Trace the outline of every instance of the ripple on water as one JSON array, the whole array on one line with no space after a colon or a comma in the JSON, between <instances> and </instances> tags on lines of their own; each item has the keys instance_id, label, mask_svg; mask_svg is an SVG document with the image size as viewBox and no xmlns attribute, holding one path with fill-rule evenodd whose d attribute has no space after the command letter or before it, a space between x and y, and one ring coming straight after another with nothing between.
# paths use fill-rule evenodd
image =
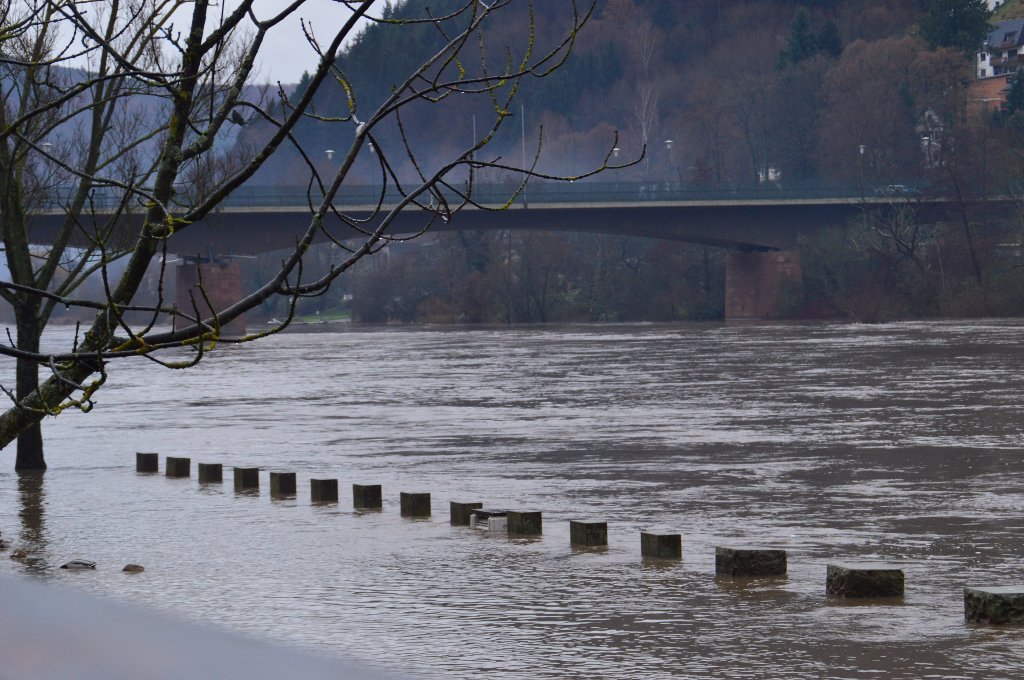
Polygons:
<instances>
[{"instance_id":1,"label":"ripple on water","mask_svg":"<svg viewBox=\"0 0 1024 680\"><path fill-rule=\"evenodd\" d=\"M354 329L338 333L286 334L216 352L200 371L162 371L131 361L114 370L93 414L64 416L45 425L51 470L35 485L0 469L0 527L6 539L33 552L31 566L0 559L0 570L21 571L218 625L424 676L509 678L830 677L947 677L1012 675L1024 650L1024 634L964 626L961 591L965 584L1018 582L1024 533L1018 510L1024 502L1019 321L879 325L583 326L530 329ZM906 570L908 595L900 606L844 606L824 599L824 567L830 560L888 560ZM545 535L536 541L510 540L447 524L449 499L544 510ZM781 580L735 583L714 580L714 547L725 544L772 545L789 550L789 576ZM131 468L136 449L226 464L223 486L135 474ZM639 530L652 528L683 533L684 559L677 563L646 563L639 559ZM583 517L609 521L609 548L603 551L570 551L567 520ZM431 491L434 518L412 522L398 517L398 491ZM352 482L383 484L385 505L381 512L353 512L347 490ZM273 501L265 494L271 469L296 470L300 492L295 500ZM260 465L264 493L241 495L231 489L230 465ZM342 503L312 508L307 491L311 477L338 477ZM76 556L99 562L96 573L68 575L55 567ZM146 572L128 578L118 570L128 561L145 565ZM69 330L55 329L46 342L69 338Z\"/></svg>"}]
</instances>

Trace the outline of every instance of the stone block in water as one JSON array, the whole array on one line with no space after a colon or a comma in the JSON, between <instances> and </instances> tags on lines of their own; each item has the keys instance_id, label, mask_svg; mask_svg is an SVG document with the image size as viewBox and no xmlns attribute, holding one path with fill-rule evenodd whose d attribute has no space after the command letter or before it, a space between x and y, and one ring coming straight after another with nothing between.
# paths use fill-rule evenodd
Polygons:
<instances>
[{"instance_id":1,"label":"stone block in water","mask_svg":"<svg viewBox=\"0 0 1024 680\"><path fill-rule=\"evenodd\" d=\"M574 546L587 547L599 547L608 545L607 533L607 522L579 521L570 521L570 544Z\"/></svg>"},{"instance_id":2,"label":"stone block in water","mask_svg":"<svg viewBox=\"0 0 1024 680\"><path fill-rule=\"evenodd\" d=\"M716 547L716 575L732 577L750 577L783 576L787 574L787 554L785 550L770 549Z\"/></svg>"},{"instance_id":3,"label":"stone block in water","mask_svg":"<svg viewBox=\"0 0 1024 680\"><path fill-rule=\"evenodd\" d=\"M381 485L365 485L353 484L353 503L355 508L366 509L378 509L382 508L382 490Z\"/></svg>"},{"instance_id":4,"label":"stone block in water","mask_svg":"<svg viewBox=\"0 0 1024 680\"><path fill-rule=\"evenodd\" d=\"M682 539L680 534L660 534L645 532L641 532L641 554L643 558L662 559L682 559Z\"/></svg>"},{"instance_id":5,"label":"stone block in water","mask_svg":"<svg viewBox=\"0 0 1024 680\"><path fill-rule=\"evenodd\" d=\"M904 571L887 565L873 564L837 564L827 564L827 577L826 592L828 596L848 598L895 598L904 596Z\"/></svg>"},{"instance_id":6,"label":"stone block in water","mask_svg":"<svg viewBox=\"0 0 1024 680\"><path fill-rule=\"evenodd\" d=\"M1002 625L1024 625L1024 585L1012 586L970 587L964 589L964 598L965 620L971 623Z\"/></svg>"},{"instance_id":7,"label":"stone block in water","mask_svg":"<svg viewBox=\"0 0 1024 680\"><path fill-rule=\"evenodd\" d=\"M458 526L469 526L472 510L483 508L483 503L479 502L462 502L450 501L450 524Z\"/></svg>"},{"instance_id":8,"label":"stone block in water","mask_svg":"<svg viewBox=\"0 0 1024 680\"><path fill-rule=\"evenodd\" d=\"M401 492L400 497L400 501L401 515L408 517L429 517L431 514L431 497L429 493L413 493Z\"/></svg>"},{"instance_id":9,"label":"stone block in water","mask_svg":"<svg viewBox=\"0 0 1024 680\"><path fill-rule=\"evenodd\" d=\"M216 463L199 463L198 467L199 483L223 483L223 468L222 464Z\"/></svg>"},{"instance_id":10,"label":"stone block in water","mask_svg":"<svg viewBox=\"0 0 1024 680\"><path fill-rule=\"evenodd\" d=\"M507 530L510 535L529 536L542 535L542 513L539 511L513 511L509 510L507 514Z\"/></svg>"},{"instance_id":11,"label":"stone block in water","mask_svg":"<svg viewBox=\"0 0 1024 680\"><path fill-rule=\"evenodd\" d=\"M234 487L236 491L255 489L259 488L259 467L234 467Z\"/></svg>"},{"instance_id":12,"label":"stone block in water","mask_svg":"<svg viewBox=\"0 0 1024 680\"><path fill-rule=\"evenodd\" d=\"M137 452L136 455L136 468L137 472L148 473L153 473L158 472L158 463L159 453Z\"/></svg>"},{"instance_id":13,"label":"stone block in water","mask_svg":"<svg viewBox=\"0 0 1024 680\"><path fill-rule=\"evenodd\" d=\"M332 502L338 502L339 498L338 491L338 479L311 479L311 501L325 503Z\"/></svg>"},{"instance_id":14,"label":"stone block in water","mask_svg":"<svg viewBox=\"0 0 1024 680\"><path fill-rule=\"evenodd\" d=\"M165 472L167 477L190 477L190 458L178 457L173 457L167 456L165 462Z\"/></svg>"},{"instance_id":15,"label":"stone block in water","mask_svg":"<svg viewBox=\"0 0 1024 680\"><path fill-rule=\"evenodd\" d=\"M292 472L270 472L270 489L271 495L277 497L290 496L294 496L297 490L296 473Z\"/></svg>"}]
</instances>

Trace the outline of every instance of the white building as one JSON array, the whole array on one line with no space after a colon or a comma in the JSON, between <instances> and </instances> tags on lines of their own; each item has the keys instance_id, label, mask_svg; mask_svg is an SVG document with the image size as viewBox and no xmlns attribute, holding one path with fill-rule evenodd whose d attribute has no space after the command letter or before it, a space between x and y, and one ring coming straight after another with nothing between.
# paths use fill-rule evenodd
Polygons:
<instances>
[{"instance_id":1,"label":"white building","mask_svg":"<svg viewBox=\"0 0 1024 680\"><path fill-rule=\"evenodd\" d=\"M976 73L978 79L1015 73L1018 67L1024 67L1024 19L1014 19L995 23L984 44L977 54Z\"/></svg>"}]
</instances>

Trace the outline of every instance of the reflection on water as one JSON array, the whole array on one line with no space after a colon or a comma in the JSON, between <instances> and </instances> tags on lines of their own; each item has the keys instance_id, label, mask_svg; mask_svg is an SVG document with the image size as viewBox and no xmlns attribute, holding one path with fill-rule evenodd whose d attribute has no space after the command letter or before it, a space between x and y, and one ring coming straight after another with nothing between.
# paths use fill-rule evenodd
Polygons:
<instances>
[{"instance_id":1,"label":"reflection on water","mask_svg":"<svg viewBox=\"0 0 1024 680\"><path fill-rule=\"evenodd\" d=\"M16 473L19 506L18 516L20 520L18 547L28 554L20 560L28 573L45 573L49 569L44 512L46 501L44 483L45 471L20 471Z\"/></svg>"},{"instance_id":2,"label":"reflection on water","mask_svg":"<svg viewBox=\"0 0 1024 680\"><path fill-rule=\"evenodd\" d=\"M199 371L156 371L146 362L121 364L92 414L63 416L46 424L49 469L45 490L0 467L0 528L37 554L41 571L60 582L388 668L444 677L965 677L1012 677L1024 648L1024 632L964 626L962 586L1019 583L1024 501L1022 323L1002 321L861 326L592 326L527 329L395 329L280 335L249 347L224 348ZM905 570L908 591L902 605L836 606L823 595L827 562L864 559L891 563ZM237 495L231 486L134 473L135 450L261 469L261 492ZM513 540L447 524L448 500L545 511L543 538ZM714 579L714 546L753 544L789 550L789 576L784 579L733 582ZM641 529L683 533L682 562L646 562L638 555ZM607 520L609 547L597 552L569 548L569 519ZM434 518L404 522L397 506L400 491L431 491ZM350 484L383 484L384 511L352 511ZM310 478L339 478L340 504L313 506L309 501ZM296 471L299 494L284 501L269 498L269 470ZM53 567L75 557L98 561L96 573L65 574ZM129 577L118 570L129 561L147 569ZM4 559L0 568L25 570Z\"/></svg>"}]
</instances>

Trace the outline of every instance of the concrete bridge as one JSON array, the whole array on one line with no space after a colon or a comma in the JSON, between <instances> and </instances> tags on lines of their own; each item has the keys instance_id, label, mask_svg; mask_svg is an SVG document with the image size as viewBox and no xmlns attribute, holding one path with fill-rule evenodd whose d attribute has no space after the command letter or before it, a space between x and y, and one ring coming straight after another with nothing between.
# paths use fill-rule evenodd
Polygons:
<instances>
[{"instance_id":1,"label":"concrete bridge","mask_svg":"<svg viewBox=\"0 0 1024 680\"><path fill-rule=\"evenodd\" d=\"M534 230L617 234L683 241L728 249L725 316L730 319L777 317L782 290L801 281L799 254L794 249L799 239L830 226L842 226L865 209L912 205L921 221L942 221L957 206L946 199L930 197L904 184L869 189L840 185L753 186L718 188L683 187L673 183L576 183L528 186L523 196L504 210L467 207L447 222L434 221L431 231L472 230ZM272 187L245 187L231 196L216 213L174 235L169 244L174 253L199 259L205 284L213 299L236 300L241 292L241 270L229 257L289 248L310 223L310 198L302 188ZM364 227L371 230L380 218L374 206L380 192L367 188L344 190L336 206L350 218L366 221ZM425 225L425 213L412 209L401 211L390 233L416 233ZM482 187L473 195L480 204L497 209L508 198L511 190ZM178 267L179 304L187 304L189 287L196 285L197 267L193 264ZM58 221L58 211L40 217L32 241L43 243ZM357 235L332 214L325 223L325 230L341 241ZM396 203L398 196L384 195L383 210Z\"/></svg>"}]
</instances>

